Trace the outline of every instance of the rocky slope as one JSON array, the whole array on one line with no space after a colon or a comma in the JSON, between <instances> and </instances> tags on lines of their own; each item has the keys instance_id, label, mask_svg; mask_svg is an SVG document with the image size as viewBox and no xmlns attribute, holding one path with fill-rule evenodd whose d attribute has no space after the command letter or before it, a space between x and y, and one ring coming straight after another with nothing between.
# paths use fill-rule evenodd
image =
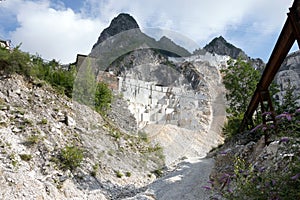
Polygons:
<instances>
[{"instance_id":1,"label":"rocky slope","mask_svg":"<svg viewBox=\"0 0 300 200\"><path fill-rule=\"evenodd\" d=\"M296 52L289 54L284 61L281 66L278 73L277 74L274 81L276 82L279 87L280 91L278 94L276 94L278 100L281 101L285 94L285 90L290 86L295 87L295 92L294 90L295 95L300 95L300 52L296 50ZM300 106L300 98L298 102Z\"/></svg>"},{"instance_id":2,"label":"rocky slope","mask_svg":"<svg viewBox=\"0 0 300 200\"><path fill-rule=\"evenodd\" d=\"M218 69L225 66L229 57L223 56L218 57L208 53L204 56L199 56L180 58L168 58L161 54L150 49L143 49L126 54L112 64L107 70L119 77L119 85L118 92L122 94L123 98L129 102L128 108L135 117L139 130L145 132L149 135L150 140L158 143L163 147L167 165L178 162L182 157L204 156L211 148L218 145L222 140L220 133L220 128L225 119L225 109L218 109L224 111L217 113L212 106L221 105L225 105L223 97L224 89L221 83L221 76ZM212 118L219 117L219 124L212 125ZM209 132L211 126L214 126L215 132Z\"/></svg>"},{"instance_id":3,"label":"rocky slope","mask_svg":"<svg viewBox=\"0 0 300 200\"><path fill-rule=\"evenodd\" d=\"M119 130L113 123L103 119L99 114L87 107L79 104L57 93L43 82L37 81L29 81L20 76L15 75L11 77L1 77L0 86L0 171L1 176L0 181L1 188L0 195L1 199L120 199L134 195L155 179L155 175L150 173L164 166L163 156L160 149L149 143L142 137L134 137ZM75 146L83 151L84 157L80 167L71 170L63 168L61 157L63 151L68 146Z\"/></svg>"}]
</instances>

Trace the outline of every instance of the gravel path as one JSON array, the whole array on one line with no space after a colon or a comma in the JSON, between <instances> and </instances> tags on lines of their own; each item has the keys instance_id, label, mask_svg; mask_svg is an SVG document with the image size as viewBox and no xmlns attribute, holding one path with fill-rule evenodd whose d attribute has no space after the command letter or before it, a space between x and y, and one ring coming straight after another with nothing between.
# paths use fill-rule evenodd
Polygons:
<instances>
[{"instance_id":1,"label":"gravel path","mask_svg":"<svg viewBox=\"0 0 300 200\"><path fill-rule=\"evenodd\" d=\"M205 200L210 198L210 192L202 187L209 185L207 182L209 179L209 175L214 164L214 159L198 158L192 158L186 160L178 165L176 169L157 181L150 185L148 189L145 193L146 196L154 196L157 198L155 199L164 200Z\"/></svg>"},{"instance_id":2,"label":"gravel path","mask_svg":"<svg viewBox=\"0 0 300 200\"><path fill-rule=\"evenodd\" d=\"M168 174L149 185L147 190L141 194L129 199L134 200L209 200L211 196L211 192L203 188L205 186L209 186L209 176L214 165L214 158L197 157L199 158L189 158L185 160L180 163L170 172ZM225 102L223 96L220 92L212 105L213 116L212 121L209 132L210 138L212 140L221 139L220 132L225 119Z\"/></svg>"}]
</instances>

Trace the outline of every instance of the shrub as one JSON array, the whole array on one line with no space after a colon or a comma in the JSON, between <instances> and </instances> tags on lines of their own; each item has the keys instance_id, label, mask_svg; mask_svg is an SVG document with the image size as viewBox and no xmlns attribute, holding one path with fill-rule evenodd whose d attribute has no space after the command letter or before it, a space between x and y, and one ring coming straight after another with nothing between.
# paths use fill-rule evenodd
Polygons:
<instances>
[{"instance_id":1,"label":"shrub","mask_svg":"<svg viewBox=\"0 0 300 200\"><path fill-rule=\"evenodd\" d=\"M26 139L25 144L30 146L38 143L40 140L41 139L39 135L30 135L32 136L28 136Z\"/></svg>"},{"instance_id":2,"label":"shrub","mask_svg":"<svg viewBox=\"0 0 300 200\"><path fill-rule=\"evenodd\" d=\"M259 132L263 135L266 131L273 134L273 136L279 140L279 145L278 152L272 156L277 158L269 159L268 166L260 165L260 160L256 158L255 166L243 159L238 157L234 159L234 170L229 174L225 174L218 180L213 180L216 181L213 185L221 185L221 188L217 188L217 192L221 192L222 196L228 199L242 200L245 199L260 199L264 200L285 199L287 200L292 199L300 199L300 154L299 150L300 142L299 138L300 136L300 126L299 122L300 118L300 109L298 109L293 113L283 113L275 117L278 120L276 125L272 124L262 125L262 124L251 130L252 134L255 132ZM281 150L285 153L280 153Z\"/></svg>"},{"instance_id":3,"label":"shrub","mask_svg":"<svg viewBox=\"0 0 300 200\"><path fill-rule=\"evenodd\" d=\"M75 80L76 71L74 66L69 66L71 67L67 70L61 68L59 63L56 61L54 59L48 62L45 62L40 56L36 55L37 56L31 56L31 61L32 59L33 66L31 70L31 74L33 77L37 77L39 79L44 80L50 84L58 91L68 96L68 97L72 97L74 78Z\"/></svg>"},{"instance_id":4,"label":"shrub","mask_svg":"<svg viewBox=\"0 0 300 200\"><path fill-rule=\"evenodd\" d=\"M19 155L21 159L21 160L26 161L30 161L32 159L32 155L28 154L19 154Z\"/></svg>"},{"instance_id":5,"label":"shrub","mask_svg":"<svg viewBox=\"0 0 300 200\"><path fill-rule=\"evenodd\" d=\"M119 171L115 171L116 175L118 178L122 178L123 176L123 174Z\"/></svg>"},{"instance_id":6,"label":"shrub","mask_svg":"<svg viewBox=\"0 0 300 200\"><path fill-rule=\"evenodd\" d=\"M6 50L8 49L0 48L0 59L1 61L6 63L6 66L3 67L3 70L5 74L11 74L16 73L25 75L26 77L30 77L30 69L31 71L30 62L30 55L19 50L20 46L19 44L18 46L11 51ZM0 69L1 71L1 67Z\"/></svg>"},{"instance_id":7,"label":"shrub","mask_svg":"<svg viewBox=\"0 0 300 200\"><path fill-rule=\"evenodd\" d=\"M151 173L155 174L156 177L162 177L163 173L164 172L160 169L157 169L151 172Z\"/></svg>"},{"instance_id":8,"label":"shrub","mask_svg":"<svg viewBox=\"0 0 300 200\"><path fill-rule=\"evenodd\" d=\"M138 137L143 141L145 142L149 142L148 136L146 132L139 131L138 133Z\"/></svg>"},{"instance_id":9,"label":"shrub","mask_svg":"<svg viewBox=\"0 0 300 200\"><path fill-rule=\"evenodd\" d=\"M239 128L243 118L242 119L242 115L238 116L231 116L227 118L227 122L224 124L223 129L223 134L226 135L227 139L231 138L239 133Z\"/></svg>"},{"instance_id":10,"label":"shrub","mask_svg":"<svg viewBox=\"0 0 300 200\"><path fill-rule=\"evenodd\" d=\"M251 63L243 61L240 57L236 61L232 60L228 60L228 68L220 70L224 75L223 82L227 91L226 96L229 105L226 111L231 115L235 117L245 112L249 103L253 93L259 80L260 74L259 70L255 70Z\"/></svg>"},{"instance_id":11,"label":"shrub","mask_svg":"<svg viewBox=\"0 0 300 200\"><path fill-rule=\"evenodd\" d=\"M65 148L61 150L60 157L61 165L62 169L68 169L73 170L80 166L83 159L83 150L79 148L76 146L66 146Z\"/></svg>"},{"instance_id":12,"label":"shrub","mask_svg":"<svg viewBox=\"0 0 300 200\"><path fill-rule=\"evenodd\" d=\"M271 200L276 199L284 199L288 200L293 199L300 199L300 172L299 174L300 167L300 163L299 158L297 158L287 166L285 170L280 173L269 170L257 169L251 165L247 165L245 161L239 158L237 158L235 162L234 171L234 176L227 175L223 177L222 176L224 185L222 193L225 198L238 200L251 199Z\"/></svg>"},{"instance_id":13,"label":"shrub","mask_svg":"<svg viewBox=\"0 0 300 200\"><path fill-rule=\"evenodd\" d=\"M131 172L126 172L125 175L127 177L131 177Z\"/></svg>"},{"instance_id":14,"label":"shrub","mask_svg":"<svg viewBox=\"0 0 300 200\"><path fill-rule=\"evenodd\" d=\"M48 120L44 118L43 118L40 123L41 124L45 125L46 124L48 123Z\"/></svg>"},{"instance_id":15,"label":"shrub","mask_svg":"<svg viewBox=\"0 0 300 200\"><path fill-rule=\"evenodd\" d=\"M255 89L259 79L260 73L258 70L255 70L251 63L243 61L240 57L236 61L232 60L232 59L228 61L228 67L220 71L224 74L223 82L227 91L226 97L228 104L226 111L228 114L228 120L223 129L224 135L229 139L240 132L238 130L242 120L243 115L246 110L251 97Z\"/></svg>"}]
</instances>

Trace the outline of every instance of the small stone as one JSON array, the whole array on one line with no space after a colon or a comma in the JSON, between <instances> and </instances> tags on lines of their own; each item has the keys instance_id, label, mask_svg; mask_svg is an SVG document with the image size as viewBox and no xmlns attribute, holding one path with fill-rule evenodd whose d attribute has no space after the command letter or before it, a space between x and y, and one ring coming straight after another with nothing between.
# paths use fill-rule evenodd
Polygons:
<instances>
[{"instance_id":1,"label":"small stone","mask_svg":"<svg viewBox=\"0 0 300 200\"><path fill-rule=\"evenodd\" d=\"M18 133L22 131L22 130L16 127L15 127L11 130L15 133Z\"/></svg>"},{"instance_id":2,"label":"small stone","mask_svg":"<svg viewBox=\"0 0 300 200\"><path fill-rule=\"evenodd\" d=\"M14 92L19 95L21 95L21 90L19 88L14 91Z\"/></svg>"},{"instance_id":3,"label":"small stone","mask_svg":"<svg viewBox=\"0 0 300 200\"><path fill-rule=\"evenodd\" d=\"M76 123L74 119L68 115L66 115L66 125L71 127L75 127L76 125Z\"/></svg>"}]
</instances>

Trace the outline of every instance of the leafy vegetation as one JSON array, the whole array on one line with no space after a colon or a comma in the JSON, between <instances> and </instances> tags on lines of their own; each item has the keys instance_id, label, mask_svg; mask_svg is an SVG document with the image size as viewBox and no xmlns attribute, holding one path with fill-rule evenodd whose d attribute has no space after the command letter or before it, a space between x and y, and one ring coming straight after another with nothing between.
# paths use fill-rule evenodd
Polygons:
<instances>
[{"instance_id":1,"label":"leafy vegetation","mask_svg":"<svg viewBox=\"0 0 300 200\"><path fill-rule=\"evenodd\" d=\"M67 146L63 149L61 151L59 159L60 158L61 165L60 165L62 169L68 169L73 170L80 166L82 161L83 161L83 150L77 147L78 146Z\"/></svg>"},{"instance_id":2,"label":"leafy vegetation","mask_svg":"<svg viewBox=\"0 0 300 200\"><path fill-rule=\"evenodd\" d=\"M227 174L226 176L222 177L222 180L224 185L223 189L222 194L226 199L239 200L249 199L258 200L267 200L280 199L284 200L295 199L300 199L300 184L300 176L299 172L300 168L300 164L299 159L285 167L287 171L288 168L288 171L281 173L277 173L271 170L259 169L256 168L250 164L247 164L244 160L240 158L236 158L234 168L234 175L231 176Z\"/></svg>"},{"instance_id":3,"label":"leafy vegetation","mask_svg":"<svg viewBox=\"0 0 300 200\"><path fill-rule=\"evenodd\" d=\"M97 83L95 95L95 108L97 112L104 114L109 110L111 102L113 98L112 92L111 91L105 83L101 82L99 83Z\"/></svg>"},{"instance_id":4,"label":"leafy vegetation","mask_svg":"<svg viewBox=\"0 0 300 200\"><path fill-rule=\"evenodd\" d=\"M299 139L300 135L300 109L298 109L293 113L289 113L285 112L276 116L277 122L275 127L273 124L259 125L250 132L259 132L261 136L267 131L272 134L274 139L279 142L274 143L276 149L276 153L268 153L268 156L275 156L268 158L263 157L264 161L257 159L254 165L252 161L251 154L249 158L244 154L240 157L235 156L232 160L234 164L234 169L232 172L224 173L222 177L217 180L213 180L212 185L220 185L220 188L214 187L204 187L207 189L216 189L216 192L226 199L239 200L249 199L262 200L272 200L277 199L279 200L300 199L300 151L299 153L300 141Z\"/></svg>"},{"instance_id":5,"label":"leafy vegetation","mask_svg":"<svg viewBox=\"0 0 300 200\"><path fill-rule=\"evenodd\" d=\"M97 172L99 169L99 164L97 164L93 165L92 169L93 168L91 172L91 176L96 177L97 173Z\"/></svg>"},{"instance_id":6,"label":"leafy vegetation","mask_svg":"<svg viewBox=\"0 0 300 200\"><path fill-rule=\"evenodd\" d=\"M16 73L24 75L27 77L30 77L31 73L31 68L30 64L31 60L30 61L30 56L28 53L24 53L19 50L20 46L20 45L10 51L2 47L0 49L0 70L3 71L4 74L9 74Z\"/></svg>"},{"instance_id":7,"label":"leafy vegetation","mask_svg":"<svg viewBox=\"0 0 300 200\"><path fill-rule=\"evenodd\" d=\"M247 110L248 103L249 103L254 92L260 76L260 72L256 70L252 67L250 63L246 62L240 58L236 60L232 60L232 59L228 61L228 68L222 69L221 71L224 75L223 82L227 91L226 98L228 102L228 106L226 110L228 114L228 121L224 128L224 134L230 137L230 136L234 135L238 133L238 129L243 117L244 112Z\"/></svg>"},{"instance_id":8,"label":"leafy vegetation","mask_svg":"<svg viewBox=\"0 0 300 200\"><path fill-rule=\"evenodd\" d=\"M275 111L282 114L276 115L276 124L271 123L261 124L260 120L254 121L258 124L250 133L251 135L255 134L261 136L267 133L272 139L279 141L278 148L282 148L285 153L277 153L275 156L277 161L271 160L267 167L258 168L257 163L252 164L251 159L243 154L244 157L227 158L234 162L234 171L222 175L221 180L214 180L213 184L222 186L216 190L221 194L222 198L239 200L246 199L300 199L300 156L299 152L300 142L299 138L300 136L300 110L296 101L300 98L295 94L295 88L288 83L283 99L278 100L272 99L275 104ZM246 110L250 100L258 82L260 74L249 64L239 59L236 61L230 60L228 68L222 70L224 77L224 83L228 93L226 95L228 103L228 121L223 130L228 139L232 136L238 134L238 129L242 119L243 114ZM277 86L273 83L269 89L272 96L279 91ZM266 113L258 113L261 115L266 115ZM210 186L206 189L212 189Z\"/></svg>"},{"instance_id":9,"label":"leafy vegetation","mask_svg":"<svg viewBox=\"0 0 300 200\"><path fill-rule=\"evenodd\" d=\"M60 65L57 61L53 60L52 60L48 62L43 61L41 57L37 56L33 56L31 57L33 65L31 75L45 81L49 83L61 93L62 93L68 96L68 97L72 97L72 93L74 80L76 73L75 67L74 66L70 66L68 70L66 70L60 67Z\"/></svg>"},{"instance_id":10,"label":"leafy vegetation","mask_svg":"<svg viewBox=\"0 0 300 200\"><path fill-rule=\"evenodd\" d=\"M122 178L124 175L123 176L122 172L118 171L115 171L116 175L118 178Z\"/></svg>"},{"instance_id":11,"label":"leafy vegetation","mask_svg":"<svg viewBox=\"0 0 300 200\"><path fill-rule=\"evenodd\" d=\"M38 143L38 142L42 140L42 138L38 135L31 135L27 137L24 143L25 144L29 146L31 146Z\"/></svg>"},{"instance_id":12,"label":"leafy vegetation","mask_svg":"<svg viewBox=\"0 0 300 200\"><path fill-rule=\"evenodd\" d=\"M105 83L96 83L96 78L91 67L89 60L87 58L87 65L85 69L84 68L78 73L74 65L70 65L69 67L61 66L56 60L46 61L42 59L39 55L33 55L20 51L20 45L10 51L4 48L0 48L0 74L9 76L15 73L23 75L29 79L34 79L42 80L48 83L60 93L65 95L93 108L99 113L104 114L109 109L113 96L111 91ZM35 81L38 86L42 86L44 83Z\"/></svg>"},{"instance_id":13,"label":"leafy vegetation","mask_svg":"<svg viewBox=\"0 0 300 200\"><path fill-rule=\"evenodd\" d=\"M30 161L32 159L32 155L30 154L19 154L19 155L21 159L21 160L26 161Z\"/></svg>"}]
</instances>

